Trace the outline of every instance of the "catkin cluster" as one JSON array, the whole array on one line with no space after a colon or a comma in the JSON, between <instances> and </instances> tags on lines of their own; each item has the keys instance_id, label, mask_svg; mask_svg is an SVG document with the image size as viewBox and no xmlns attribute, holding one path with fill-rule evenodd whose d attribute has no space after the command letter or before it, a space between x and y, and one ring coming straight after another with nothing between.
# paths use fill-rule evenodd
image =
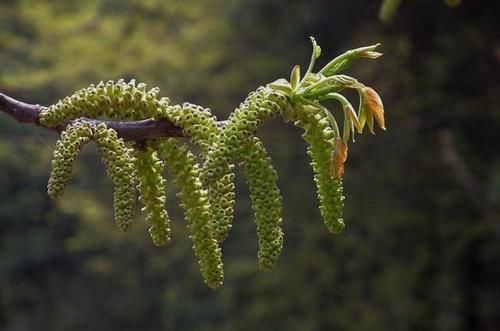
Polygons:
<instances>
[{"instance_id":1,"label":"catkin cluster","mask_svg":"<svg viewBox=\"0 0 500 331\"><path fill-rule=\"evenodd\" d=\"M225 174L231 172L230 166L236 157L241 154L244 145L252 143L256 132L263 122L281 114L283 110L287 105L288 101L286 97L270 88L266 87L260 87L255 91L250 93L243 103L230 115L224 129L211 146L208 152L203 168L202 178L205 183L210 183L215 181Z\"/></svg>"},{"instance_id":2,"label":"catkin cluster","mask_svg":"<svg viewBox=\"0 0 500 331\"><path fill-rule=\"evenodd\" d=\"M191 142L200 147L204 153L208 152L223 130L217 124L217 119L208 108L204 108L200 106L189 103L184 103L181 105L173 105L162 109L162 113L158 115L158 118L165 118L174 124L182 128L184 134L189 137ZM218 182L207 187L208 198L210 205L211 221L214 233L214 238L220 243L226 238L232 226L232 222L234 211L234 200L235 196L234 175L232 171L220 177ZM235 166L229 163L228 168L232 170Z\"/></svg>"},{"instance_id":3,"label":"catkin cluster","mask_svg":"<svg viewBox=\"0 0 500 331\"><path fill-rule=\"evenodd\" d=\"M331 61L317 73L312 72L315 60L322 52L313 38L313 53L308 70L302 79L298 65L293 69L290 80L281 79L252 91L225 122L219 122L209 109L189 103L171 105L168 98L158 98L159 88L147 90L145 84L120 80L104 82L85 88L49 107L43 108L40 114L40 122L47 127L66 127L56 145L48 187L49 196L55 198L61 195L72 174L74 160L84 145L93 139L97 145L107 172L114 184L114 216L118 228L125 231L130 229L134 216L137 192L153 243L158 246L169 244L171 237L170 222L166 208L166 189L165 170L169 171L180 189L179 196L202 276L209 287L218 288L223 282L221 245L229 233L233 219L235 194L234 177L235 163L240 166L248 184L259 244L258 259L260 268L266 271L273 268L281 252L284 240L282 226L282 199L277 183L278 177L271 160L256 132L265 121L281 116L285 122L291 121L304 130L303 137L307 143L322 216L329 231L336 234L344 228L342 213L343 204L342 177L347 156L347 141L356 128L360 134L366 124L372 134L375 121L385 130L383 106L378 93L351 77L337 74L357 58L376 58L382 55L374 50L378 45L364 47L346 52ZM138 120L151 119L166 120L181 128L183 133L200 152L198 156L185 145L171 138L125 142L115 130L106 126L100 119ZM327 99L338 100L344 112L344 125L342 136L334 117L320 102ZM360 101L358 113L340 92L345 88L354 89L359 93Z\"/></svg>"}]
</instances>

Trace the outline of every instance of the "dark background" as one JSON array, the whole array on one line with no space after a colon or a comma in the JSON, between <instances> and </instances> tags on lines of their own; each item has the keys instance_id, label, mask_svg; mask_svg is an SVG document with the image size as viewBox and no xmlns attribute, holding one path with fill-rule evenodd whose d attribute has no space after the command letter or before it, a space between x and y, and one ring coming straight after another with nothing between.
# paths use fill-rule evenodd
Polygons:
<instances>
[{"instance_id":1,"label":"dark background","mask_svg":"<svg viewBox=\"0 0 500 331\"><path fill-rule=\"evenodd\" d=\"M214 292L203 284L191 248L173 185L169 185L168 208L173 220L173 243L163 249L152 246L141 214L133 231L123 234L114 228L112 217L112 184L105 174L94 146L88 146L78 160L73 181L62 199L53 203L44 193L56 136L30 125L22 125L5 116L0 116L0 330L368 330L500 330L500 192L499 25L500 2L464 0L458 8L450 8L441 0L405 1L391 24L382 24L377 17L380 1L328 0L303 1L215 0L189 2L184 0L28 1L3 0L0 4L0 91L31 103L50 104L80 88L104 79L133 78L158 87L175 102L189 101L211 107L220 118L225 118L248 92L279 77L287 77L294 64L306 67L310 54L309 35L315 36L324 51L317 67L347 49L380 42L384 56L376 61L360 61L347 72L377 90L385 101L387 132L360 136L351 147L345 175L345 230L339 235L329 235L320 217L311 172L299 131L278 121L266 125L260 132L279 172L284 202L285 248L274 272L259 272L256 261L257 242L246 186L238 174L237 212L232 233L224 244L225 286Z\"/></svg>"}]
</instances>

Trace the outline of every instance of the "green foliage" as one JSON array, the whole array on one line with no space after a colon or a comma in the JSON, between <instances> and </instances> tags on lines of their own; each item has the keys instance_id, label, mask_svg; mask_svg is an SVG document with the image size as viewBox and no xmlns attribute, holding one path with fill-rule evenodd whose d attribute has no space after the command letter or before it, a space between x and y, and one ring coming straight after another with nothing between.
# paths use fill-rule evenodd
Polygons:
<instances>
[{"instance_id":1,"label":"green foliage","mask_svg":"<svg viewBox=\"0 0 500 331\"><path fill-rule=\"evenodd\" d=\"M186 91L203 90L204 80L216 78L209 90L220 96L225 89L222 82L232 74L229 70L214 74L212 69L222 66L225 60L235 52L228 46L234 39L231 29L230 10L238 4L225 3L222 9L218 0L211 0L186 6L183 0L175 0L166 2L133 0L121 2L110 0L102 1L92 0L81 3L75 1L55 2L44 0L34 3L27 1L6 2L2 7L2 28L0 34L0 48L9 50L0 53L0 60L3 68L0 80L5 89L20 89L24 91L49 90L53 96L70 94L74 89L102 80L135 77L140 80L156 85L160 84L173 95L186 96ZM186 65L191 68L192 75L183 75ZM46 102L50 101L41 92L38 96ZM28 66L22 68L18 66L20 59Z\"/></svg>"}]
</instances>

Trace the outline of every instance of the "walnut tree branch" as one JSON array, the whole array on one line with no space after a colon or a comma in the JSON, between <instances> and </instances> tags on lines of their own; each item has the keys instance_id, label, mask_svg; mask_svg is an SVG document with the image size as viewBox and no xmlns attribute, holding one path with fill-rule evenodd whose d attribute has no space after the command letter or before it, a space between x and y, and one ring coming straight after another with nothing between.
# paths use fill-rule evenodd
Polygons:
<instances>
[{"instance_id":1,"label":"walnut tree branch","mask_svg":"<svg viewBox=\"0 0 500 331\"><path fill-rule=\"evenodd\" d=\"M126 140L139 141L150 138L161 137L184 137L182 129L176 126L167 120L160 120L148 119L136 121L104 121L93 119L86 119L95 123L105 123L107 127L115 130L121 138ZM43 128L60 133L71 122L68 122L64 125L53 127L47 126L40 123L40 113L42 106L35 104L30 104L17 100L0 92L0 111L5 113L22 123L32 123ZM223 126L226 121L219 121L218 125Z\"/></svg>"}]
</instances>

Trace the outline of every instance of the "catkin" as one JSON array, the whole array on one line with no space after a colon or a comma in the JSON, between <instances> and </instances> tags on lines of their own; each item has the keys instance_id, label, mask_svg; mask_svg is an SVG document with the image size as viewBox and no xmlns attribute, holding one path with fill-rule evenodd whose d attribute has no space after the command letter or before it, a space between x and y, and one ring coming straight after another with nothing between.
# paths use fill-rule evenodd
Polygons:
<instances>
[{"instance_id":1,"label":"catkin","mask_svg":"<svg viewBox=\"0 0 500 331\"><path fill-rule=\"evenodd\" d=\"M201 107L201 106L185 102L181 105L172 105L161 108L161 112L155 118L165 118L175 125L182 128L184 135L190 139L190 141L199 146L204 151L208 150L209 146L216 140L221 130L217 125L217 118L211 113L210 109Z\"/></svg>"},{"instance_id":2,"label":"catkin","mask_svg":"<svg viewBox=\"0 0 500 331\"><path fill-rule=\"evenodd\" d=\"M107 128L105 124L101 123L95 128L94 138L99 150L108 175L115 185L114 200L114 211L115 221L119 230L126 231L130 229L134 217L135 203L135 186L134 161L130 151L121 138L118 138L117 133L113 129Z\"/></svg>"},{"instance_id":3,"label":"catkin","mask_svg":"<svg viewBox=\"0 0 500 331\"><path fill-rule=\"evenodd\" d=\"M206 190L204 190L200 181L200 169L194 155L183 145L179 145L175 139L154 140L150 146L158 151L159 157L165 160L167 165L167 169L171 172L174 178L174 182L179 186L180 190L179 195L182 201L181 205L185 210L185 217L192 241L195 254L198 259L202 275L207 285L212 288L216 288L222 285L223 279L223 271L221 255L221 250L218 245L217 241L213 236L213 230L211 226L209 204Z\"/></svg>"},{"instance_id":4,"label":"catkin","mask_svg":"<svg viewBox=\"0 0 500 331\"><path fill-rule=\"evenodd\" d=\"M175 105L163 108L163 113L158 117L166 118L174 124L182 128L184 134L189 137L190 141L198 146L206 153L221 133L221 128L217 126L217 118L211 113L209 109L189 103L184 103L181 105ZM220 243L226 238L232 226L232 222L234 213L234 200L235 196L234 189L234 172L229 172L220 178L216 184L207 186L207 191L210 208L212 227L214 231L214 238ZM232 164L229 169L232 169Z\"/></svg>"},{"instance_id":5,"label":"catkin","mask_svg":"<svg viewBox=\"0 0 500 331\"><path fill-rule=\"evenodd\" d=\"M247 143L251 143L253 137L258 128L267 120L281 114L283 109L288 105L288 101L286 97L267 87L260 87L255 91L250 93L246 99L229 117L221 133L211 146L209 150L203 167L202 180L206 183L212 183L218 180L224 175L231 171L230 165L234 159L241 155L243 148Z\"/></svg>"},{"instance_id":6,"label":"catkin","mask_svg":"<svg viewBox=\"0 0 500 331\"><path fill-rule=\"evenodd\" d=\"M320 212L329 231L333 233L338 233L345 227L342 217L343 202L344 200L341 178L331 178L330 168L331 164L331 156L335 147L335 136L326 117L322 112L316 114L303 114L300 119L295 122L296 125L304 129L303 138L308 144L307 154L309 155L314 174L314 180L317 187L317 193L320 204Z\"/></svg>"},{"instance_id":7,"label":"catkin","mask_svg":"<svg viewBox=\"0 0 500 331\"><path fill-rule=\"evenodd\" d=\"M57 142L56 147L54 151L52 163L52 169L47 187L48 195L54 199L62 195L65 187L71 178L73 172L73 168L75 160L84 145L89 142L93 135L93 131L90 123L86 121L78 120L70 124L61 134L60 138Z\"/></svg>"},{"instance_id":8,"label":"catkin","mask_svg":"<svg viewBox=\"0 0 500 331\"><path fill-rule=\"evenodd\" d=\"M273 268L280 254L283 244L283 232L281 228L282 218L282 210L281 195L279 189L276 184L278 176L262 143L258 138L254 137L252 143L247 145L242 154L240 165L242 168L249 185L251 201L255 216L259 245L258 259L260 268L264 270L269 270Z\"/></svg>"},{"instance_id":9,"label":"catkin","mask_svg":"<svg viewBox=\"0 0 500 331\"><path fill-rule=\"evenodd\" d=\"M142 210L146 215L146 221L149 226L149 232L153 243L157 246L162 246L170 243L170 221L165 207L166 197L165 187L166 181L163 176L164 166L164 162L158 158L156 151L148 147L143 148L136 148L134 152L137 181L137 189L139 193L139 200L143 206Z\"/></svg>"},{"instance_id":10,"label":"catkin","mask_svg":"<svg viewBox=\"0 0 500 331\"><path fill-rule=\"evenodd\" d=\"M217 140L212 143L205 161L202 175L208 188L218 185L224 176L231 172L230 162L239 161L244 171L251 192L252 206L254 211L259 239L259 264L261 268L267 270L272 268L281 251L283 240L283 234L281 229L282 217L281 197L277 185L277 176L270 159L260 140L254 135L258 128L264 121L282 113L282 109L288 106L288 99L284 96L267 87L260 87L255 92L251 92L244 102L232 113Z\"/></svg>"},{"instance_id":11,"label":"catkin","mask_svg":"<svg viewBox=\"0 0 500 331\"><path fill-rule=\"evenodd\" d=\"M88 87L75 92L72 96L67 97L48 107L43 107L40 116L40 122L45 125L50 126L54 126L63 124L68 121L83 117L93 118L104 117L113 119L128 120L136 120L154 117L161 112L161 108L166 106L169 102L168 98L162 98L160 102L157 97L160 89L156 87L146 91L146 84L140 83L136 85L135 80L125 83L122 79L115 82L110 80L106 83L101 81L96 87L92 84Z\"/></svg>"}]
</instances>

